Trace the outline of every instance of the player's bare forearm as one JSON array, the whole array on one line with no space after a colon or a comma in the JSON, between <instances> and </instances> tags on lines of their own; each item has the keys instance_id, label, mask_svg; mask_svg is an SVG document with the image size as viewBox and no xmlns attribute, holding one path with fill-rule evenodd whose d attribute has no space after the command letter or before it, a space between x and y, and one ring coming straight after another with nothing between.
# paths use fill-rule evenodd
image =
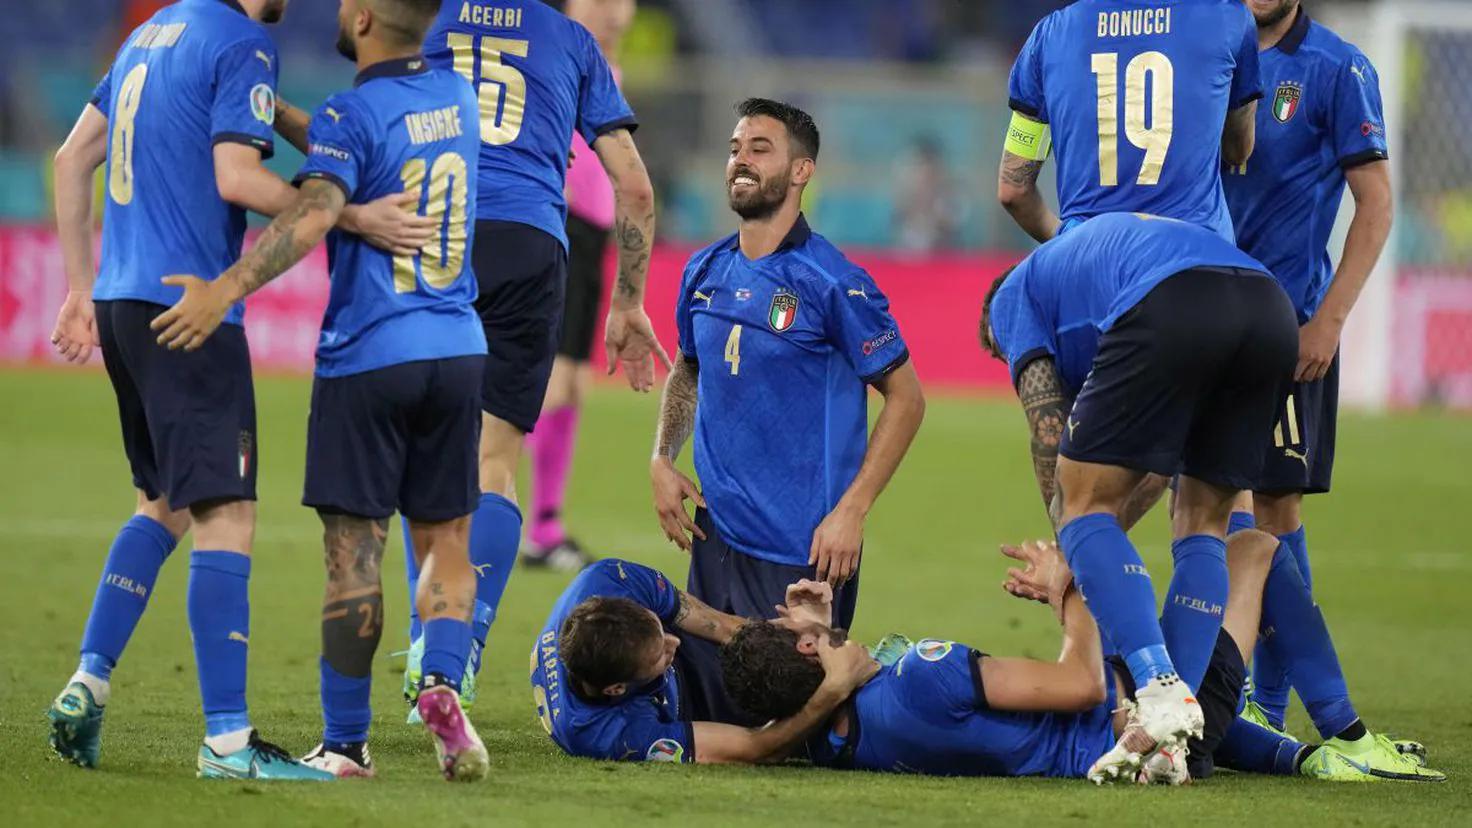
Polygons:
<instances>
[{"instance_id":1,"label":"player's bare forearm","mask_svg":"<svg viewBox=\"0 0 1472 828\"><path fill-rule=\"evenodd\" d=\"M657 424L654 457L667 459L671 462L676 460L683 446L693 432L698 398L698 366L678 351L662 393L659 418Z\"/></svg>"},{"instance_id":2,"label":"player's bare forearm","mask_svg":"<svg viewBox=\"0 0 1472 828\"><path fill-rule=\"evenodd\" d=\"M279 98L277 100L274 127L277 133L304 155L309 154L309 145L308 134L311 118L310 113Z\"/></svg>"},{"instance_id":3,"label":"player's bare forearm","mask_svg":"<svg viewBox=\"0 0 1472 828\"><path fill-rule=\"evenodd\" d=\"M254 147L232 142L222 142L214 146L213 157L217 190L224 201L268 217L276 217L296 200L297 190L263 165L261 152Z\"/></svg>"},{"instance_id":4,"label":"player's bare forearm","mask_svg":"<svg viewBox=\"0 0 1472 828\"><path fill-rule=\"evenodd\" d=\"M1386 244L1393 224L1393 198L1389 161L1376 161L1348 169L1346 176L1355 205L1354 215L1347 233L1342 259L1318 313L1327 316L1338 325L1343 325L1373 271Z\"/></svg>"},{"instance_id":5,"label":"player's bare forearm","mask_svg":"<svg viewBox=\"0 0 1472 828\"><path fill-rule=\"evenodd\" d=\"M718 644L726 644L747 621L743 618L718 611L686 592L678 591L679 607L674 622L675 626L684 631Z\"/></svg>"},{"instance_id":6,"label":"player's bare forearm","mask_svg":"<svg viewBox=\"0 0 1472 828\"><path fill-rule=\"evenodd\" d=\"M55 213L64 269L70 291L89 292L95 279L95 265L92 246L94 179L96 171L106 159L108 122L99 109L89 103L84 109L66 140L56 153L54 160Z\"/></svg>"},{"instance_id":7,"label":"player's bare forearm","mask_svg":"<svg viewBox=\"0 0 1472 828\"><path fill-rule=\"evenodd\" d=\"M615 308L642 306L655 231L655 213L654 194L647 170L628 130L618 129L597 138L593 145L613 186L615 197L614 241L617 249L618 273L612 292L612 303Z\"/></svg>"},{"instance_id":8,"label":"player's bare forearm","mask_svg":"<svg viewBox=\"0 0 1472 828\"><path fill-rule=\"evenodd\" d=\"M1258 102L1254 100L1229 112L1224 125L1222 143L1222 157L1224 162L1230 166L1240 166L1247 163L1255 148L1255 130Z\"/></svg>"},{"instance_id":9,"label":"player's bare forearm","mask_svg":"<svg viewBox=\"0 0 1472 828\"><path fill-rule=\"evenodd\" d=\"M1062 512L1055 506L1057 461L1064 429L1071 405L1063 389L1053 359L1044 357L1033 360L1023 370L1018 379L1018 393L1026 417L1030 438L1030 447L1035 475L1043 501L1056 532Z\"/></svg>"},{"instance_id":10,"label":"player's bare forearm","mask_svg":"<svg viewBox=\"0 0 1472 828\"><path fill-rule=\"evenodd\" d=\"M797 714L755 729L703 722L693 723L697 764L759 764L783 761L814 731L826 722L847 698L849 691L825 681Z\"/></svg>"},{"instance_id":11,"label":"player's bare forearm","mask_svg":"<svg viewBox=\"0 0 1472 828\"><path fill-rule=\"evenodd\" d=\"M309 180L303 184L296 200L270 224L255 246L219 279L231 302L239 301L285 272L307 255L327 234L337 222L345 204L345 194L334 184L321 180Z\"/></svg>"},{"instance_id":12,"label":"player's bare forearm","mask_svg":"<svg viewBox=\"0 0 1472 828\"><path fill-rule=\"evenodd\" d=\"M890 480L906 454L923 421L926 405L922 388L912 362L908 361L874 384L884 398L884 406L876 422L858 473L840 500L835 510L849 508L865 516Z\"/></svg>"},{"instance_id":13,"label":"player's bare forearm","mask_svg":"<svg viewBox=\"0 0 1472 828\"><path fill-rule=\"evenodd\" d=\"M1017 712L1082 712L1103 703L1107 697L1100 637L1093 618L1076 589L1069 588L1062 602L1063 643L1059 658L1056 663L1024 658L984 657L980 666L987 705L995 710Z\"/></svg>"},{"instance_id":14,"label":"player's bare forearm","mask_svg":"<svg viewBox=\"0 0 1472 828\"><path fill-rule=\"evenodd\" d=\"M1040 160L1031 160L1004 150L999 170L998 185L998 200L1022 229L1039 242L1046 242L1057 235L1061 222L1047 205L1037 187L1037 181L1044 162Z\"/></svg>"}]
</instances>

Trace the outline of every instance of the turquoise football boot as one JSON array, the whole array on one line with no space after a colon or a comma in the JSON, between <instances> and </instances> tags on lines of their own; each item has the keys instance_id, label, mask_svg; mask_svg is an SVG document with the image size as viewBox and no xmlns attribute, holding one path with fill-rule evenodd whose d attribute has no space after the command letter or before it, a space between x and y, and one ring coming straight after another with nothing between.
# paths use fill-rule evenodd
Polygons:
<instances>
[{"instance_id":1,"label":"turquoise football boot","mask_svg":"<svg viewBox=\"0 0 1472 828\"><path fill-rule=\"evenodd\" d=\"M230 779L272 781L334 781L337 777L332 773L311 767L291 757L284 749L263 740L252 730L247 747L222 757L206 745L201 746L197 760L197 777L204 779Z\"/></svg>"},{"instance_id":2,"label":"turquoise football boot","mask_svg":"<svg viewBox=\"0 0 1472 828\"><path fill-rule=\"evenodd\" d=\"M46 715L51 724L50 745L57 755L70 762L84 768L96 768L100 752L100 737L104 708L96 703L91 690L79 682L73 682L54 700Z\"/></svg>"},{"instance_id":3,"label":"turquoise football boot","mask_svg":"<svg viewBox=\"0 0 1472 828\"><path fill-rule=\"evenodd\" d=\"M891 666L899 661L910 648L913 642L903 635L895 632L887 635L871 648L870 655L883 666Z\"/></svg>"}]
</instances>

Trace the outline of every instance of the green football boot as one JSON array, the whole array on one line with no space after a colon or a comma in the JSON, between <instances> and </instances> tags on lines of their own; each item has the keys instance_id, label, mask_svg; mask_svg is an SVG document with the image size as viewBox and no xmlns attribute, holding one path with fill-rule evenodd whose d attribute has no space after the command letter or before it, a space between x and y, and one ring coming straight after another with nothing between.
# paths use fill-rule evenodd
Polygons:
<instances>
[{"instance_id":1,"label":"green football boot","mask_svg":"<svg viewBox=\"0 0 1472 828\"><path fill-rule=\"evenodd\" d=\"M407 724L416 725L423 723L417 705L422 677L422 662L424 651L423 636L413 641L408 651L403 683L403 694L410 707L406 720ZM476 659L472 653L462 679L460 694L461 709L468 712L473 706L477 693L477 675L469 666ZM472 639L472 649L482 646Z\"/></svg>"},{"instance_id":2,"label":"green football boot","mask_svg":"<svg viewBox=\"0 0 1472 828\"><path fill-rule=\"evenodd\" d=\"M1330 738L1307 758L1300 770L1303 775L1331 781L1372 781L1385 780L1431 782L1441 782L1446 778L1444 773L1425 767L1423 761L1413 754L1403 753L1392 740L1382 734L1369 733L1358 740L1352 741Z\"/></svg>"},{"instance_id":3,"label":"green football boot","mask_svg":"<svg viewBox=\"0 0 1472 828\"><path fill-rule=\"evenodd\" d=\"M900 660L914 643L905 636L897 633L891 633L886 636L870 649L870 656L884 666L891 666Z\"/></svg>"},{"instance_id":4,"label":"green football boot","mask_svg":"<svg viewBox=\"0 0 1472 828\"><path fill-rule=\"evenodd\" d=\"M252 730L247 746L241 750L222 756L206 745L201 745L197 759L197 776L202 779L231 779L269 781L334 781L337 777L332 773L311 767L291 757L284 749L260 739L256 732Z\"/></svg>"},{"instance_id":5,"label":"green football boot","mask_svg":"<svg viewBox=\"0 0 1472 828\"><path fill-rule=\"evenodd\" d=\"M96 768L100 752L100 737L104 708L96 703L92 691L80 682L73 682L55 699L47 712L47 717L51 723L50 744L55 753L65 760L84 768Z\"/></svg>"},{"instance_id":6,"label":"green football boot","mask_svg":"<svg viewBox=\"0 0 1472 828\"><path fill-rule=\"evenodd\" d=\"M1284 728L1277 727L1272 724L1264 708L1249 696L1243 709L1238 717L1294 741L1299 741Z\"/></svg>"}]
</instances>

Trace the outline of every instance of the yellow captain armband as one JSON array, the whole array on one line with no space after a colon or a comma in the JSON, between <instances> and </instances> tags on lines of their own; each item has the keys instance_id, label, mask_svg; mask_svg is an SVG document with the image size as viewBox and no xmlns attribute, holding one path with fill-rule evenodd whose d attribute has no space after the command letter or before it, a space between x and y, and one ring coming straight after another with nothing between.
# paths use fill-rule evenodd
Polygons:
<instances>
[{"instance_id":1,"label":"yellow captain armband","mask_svg":"<svg viewBox=\"0 0 1472 828\"><path fill-rule=\"evenodd\" d=\"M1028 160L1039 161L1045 160L1051 152L1051 133L1048 124L1037 121L1014 111L1008 127L1005 143L1005 151Z\"/></svg>"}]
</instances>

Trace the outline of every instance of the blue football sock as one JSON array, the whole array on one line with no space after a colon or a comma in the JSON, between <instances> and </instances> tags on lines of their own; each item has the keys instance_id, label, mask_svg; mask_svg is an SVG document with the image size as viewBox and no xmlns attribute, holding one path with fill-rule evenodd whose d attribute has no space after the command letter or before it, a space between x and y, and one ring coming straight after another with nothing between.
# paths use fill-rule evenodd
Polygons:
<instances>
[{"instance_id":1,"label":"blue football sock","mask_svg":"<svg viewBox=\"0 0 1472 828\"><path fill-rule=\"evenodd\" d=\"M187 606L208 736L217 736L250 728L246 700L246 679L249 633L249 605L248 592L251 558L232 551L197 551L192 552Z\"/></svg>"},{"instance_id":2,"label":"blue football sock","mask_svg":"<svg viewBox=\"0 0 1472 828\"><path fill-rule=\"evenodd\" d=\"M1305 745L1242 719L1238 718L1233 720L1220 744L1214 754L1214 761L1219 766L1241 771L1275 775L1296 775L1298 768L1298 758Z\"/></svg>"},{"instance_id":3,"label":"blue football sock","mask_svg":"<svg viewBox=\"0 0 1472 828\"><path fill-rule=\"evenodd\" d=\"M511 501L497 493L482 493L477 511L472 518L469 542L470 559L477 572L477 603L473 633L474 640L483 648L489 629L495 618L517 558L522 526L522 516L517 506Z\"/></svg>"},{"instance_id":4,"label":"blue football sock","mask_svg":"<svg viewBox=\"0 0 1472 828\"><path fill-rule=\"evenodd\" d=\"M420 572L416 557L408 520L401 517L400 521L405 552L410 621L409 639L412 643L422 635L422 627L417 608L417 585L419 580Z\"/></svg>"},{"instance_id":5,"label":"blue football sock","mask_svg":"<svg viewBox=\"0 0 1472 828\"><path fill-rule=\"evenodd\" d=\"M1229 580L1226 558L1226 545L1223 540L1209 535L1192 535L1172 542L1174 570L1160 623L1168 651L1179 675L1194 692L1198 692L1216 645L1228 596Z\"/></svg>"},{"instance_id":6,"label":"blue football sock","mask_svg":"<svg viewBox=\"0 0 1472 828\"><path fill-rule=\"evenodd\" d=\"M1298 529L1291 533L1278 536L1280 541L1288 546L1292 553L1303 581L1312 594L1313 582L1307 547L1305 526L1301 525Z\"/></svg>"},{"instance_id":7,"label":"blue football sock","mask_svg":"<svg viewBox=\"0 0 1472 828\"><path fill-rule=\"evenodd\" d=\"M325 659L319 659L320 693L324 723L323 744L330 747L356 744L367 740L371 719L371 676L355 677L344 676L331 667Z\"/></svg>"},{"instance_id":8,"label":"blue football sock","mask_svg":"<svg viewBox=\"0 0 1472 828\"><path fill-rule=\"evenodd\" d=\"M1137 686L1143 688L1156 676L1175 672L1157 618L1153 586L1147 570L1113 514L1091 514L1074 519L1060 529L1059 539L1080 590L1103 633L1124 658Z\"/></svg>"},{"instance_id":9,"label":"blue football sock","mask_svg":"<svg viewBox=\"0 0 1472 828\"><path fill-rule=\"evenodd\" d=\"M163 525L144 515L134 515L117 533L109 552L82 639L79 670L106 681L123 652L141 617L153 592L158 573L178 542Z\"/></svg>"},{"instance_id":10,"label":"blue football sock","mask_svg":"<svg viewBox=\"0 0 1472 828\"><path fill-rule=\"evenodd\" d=\"M458 692L462 681L471 646L472 637L470 625L463 621L451 618L435 618L424 623L424 639L425 647L421 670L425 676L436 675Z\"/></svg>"},{"instance_id":11,"label":"blue football sock","mask_svg":"<svg viewBox=\"0 0 1472 828\"><path fill-rule=\"evenodd\" d=\"M1279 663L1287 666L1289 678L1318 730L1324 738L1334 737L1359 718L1350 700L1345 679L1328 629L1320 609L1315 605L1287 543L1278 546L1265 587L1262 612L1263 645L1271 650Z\"/></svg>"},{"instance_id":12,"label":"blue football sock","mask_svg":"<svg viewBox=\"0 0 1472 828\"><path fill-rule=\"evenodd\" d=\"M1246 529L1256 528L1255 515L1251 512L1233 511L1230 515L1228 529L1228 535Z\"/></svg>"},{"instance_id":13,"label":"blue football sock","mask_svg":"<svg viewBox=\"0 0 1472 828\"><path fill-rule=\"evenodd\" d=\"M472 634L470 665L470 670L478 676L481 667L483 653L489 630L495 618L495 611L487 605L477 600L471 626Z\"/></svg>"}]
</instances>

